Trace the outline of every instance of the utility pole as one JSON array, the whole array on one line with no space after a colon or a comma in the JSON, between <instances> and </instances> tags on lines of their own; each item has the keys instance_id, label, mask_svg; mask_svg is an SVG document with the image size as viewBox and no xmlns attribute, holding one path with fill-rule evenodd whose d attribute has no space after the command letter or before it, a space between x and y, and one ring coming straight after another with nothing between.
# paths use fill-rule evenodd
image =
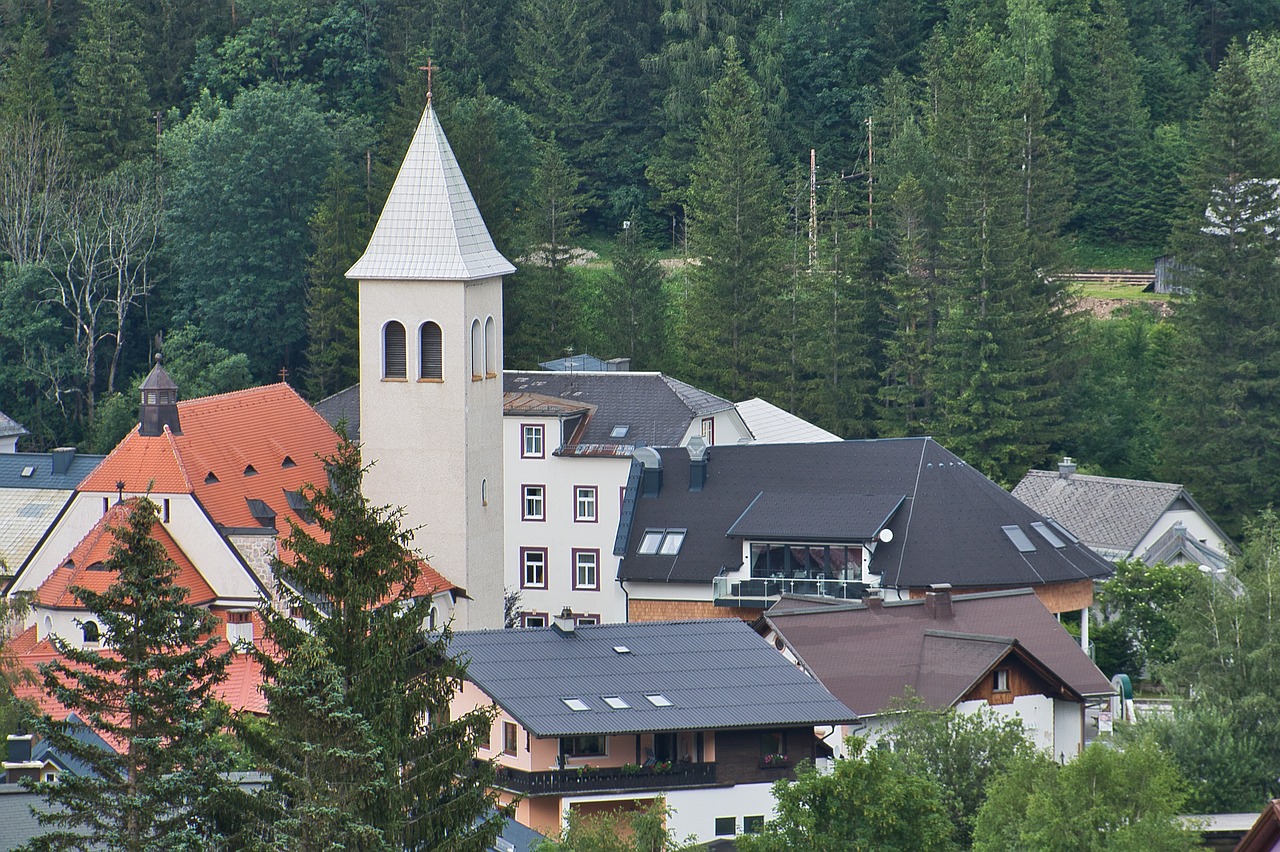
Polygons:
<instances>
[{"instance_id":1,"label":"utility pole","mask_svg":"<svg viewBox=\"0 0 1280 852\"><path fill-rule=\"evenodd\" d=\"M811 274L815 271L817 264L817 199L816 190L817 186L816 171L816 150L811 148L810 155L809 200L809 246L808 269Z\"/></svg>"}]
</instances>

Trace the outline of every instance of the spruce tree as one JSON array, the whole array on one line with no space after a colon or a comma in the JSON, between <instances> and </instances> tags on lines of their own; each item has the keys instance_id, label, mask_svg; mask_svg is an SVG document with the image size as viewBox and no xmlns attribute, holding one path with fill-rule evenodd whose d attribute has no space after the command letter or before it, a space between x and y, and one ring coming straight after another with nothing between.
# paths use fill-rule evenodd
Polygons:
<instances>
[{"instance_id":1,"label":"spruce tree","mask_svg":"<svg viewBox=\"0 0 1280 852\"><path fill-rule=\"evenodd\" d=\"M231 799L221 772L230 767L216 735L227 721L226 707L217 700L214 689L225 679L230 656L218 629L222 622L207 610L186 603L187 590L175 584L178 568L150 532L157 519L157 505L143 497L118 506L114 516L122 520L108 529L115 540L103 569L115 576L109 588L100 593L77 587L70 590L99 625L103 648L83 647L51 634L57 658L40 669L44 690L78 720L41 715L32 719L32 731L48 741L55 750L89 768L87 773L62 773L58 780L33 784L51 807L37 817L47 832L29 843L30 850L105 848L123 850L197 850L218 848L217 819ZM120 749L108 751L75 735L84 724Z\"/></svg>"},{"instance_id":2,"label":"spruce tree","mask_svg":"<svg viewBox=\"0 0 1280 852\"><path fill-rule=\"evenodd\" d=\"M689 191L689 250L698 260L689 273L691 289L684 336L691 375L699 385L734 399L771 394L781 385L781 338L773 311L781 302L782 277L779 253L784 217L782 187L767 142L768 135L759 88L752 82L735 51L726 59L722 76L710 90L708 112L703 123Z\"/></svg>"},{"instance_id":3,"label":"spruce tree","mask_svg":"<svg viewBox=\"0 0 1280 852\"><path fill-rule=\"evenodd\" d=\"M612 271L602 288L602 336L616 352L631 359L631 369L651 369L663 363L666 343L667 300L663 287L663 272L652 249L644 242L638 218L633 217L628 228L623 229L618 236Z\"/></svg>"},{"instance_id":4,"label":"spruce tree","mask_svg":"<svg viewBox=\"0 0 1280 852\"><path fill-rule=\"evenodd\" d=\"M492 765L473 761L479 744L490 728L493 717L482 710L451 719L448 704L465 675L465 666L449 653L450 630L426 630L431 598L418 592L424 563L409 547L410 533L400 528L401 510L372 506L363 495L359 448L344 437L334 455L325 460L328 485L303 491L316 532L293 523L281 550L292 556L276 565L281 609L263 608L267 639L277 649L267 664L270 723L249 739L273 776L266 794L263 824L254 833L272 849L332 848L316 830L321 825L339 833L328 838L339 843L349 836L355 848L483 852L499 832Z\"/></svg>"},{"instance_id":5,"label":"spruce tree","mask_svg":"<svg viewBox=\"0 0 1280 852\"><path fill-rule=\"evenodd\" d=\"M1179 277L1190 295L1176 303L1175 318L1182 350L1166 413L1169 424L1161 463L1167 475L1187 484L1209 512L1234 531L1254 512L1280 499L1280 448L1274 440L1280 429L1280 283L1275 263L1280 233L1280 206L1275 179L1280 172L1280 157L1262 117L1254 84L1246 70L1242 50L1234 49L1219 70L1196 134L1194 163L1189 178L1189 215L1174 243L1178 261L1190 269Z\"/></svg>"},{"instance_id":6,"label":"spruce tree","mask_svg":"<svg viewBox=\"0 0 1280 852\"><path fill-rule=\"evenodd\" d=\"M97 174L108 171L148 149L154 142L146 84L142 68L143 59L142 38L133 10L127 0L90 0L82 25L82 39L75 56L72 91L75 112L71 120L72 136L84 164Z\"/></svg>"}]
</instances>

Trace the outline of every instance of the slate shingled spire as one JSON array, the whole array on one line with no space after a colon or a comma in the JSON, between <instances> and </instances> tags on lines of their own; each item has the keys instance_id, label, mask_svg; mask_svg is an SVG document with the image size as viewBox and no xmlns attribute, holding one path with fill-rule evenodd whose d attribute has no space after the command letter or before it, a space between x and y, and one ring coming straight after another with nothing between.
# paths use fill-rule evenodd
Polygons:
<instances>
[{"instance_id":1,"label":"slate shingled spire","mask_svg":"<svg viewBox=\"0 0 1280 852\"><path fill-rule=\"evenodd\" d=\"M467 281L511 274L515 267L496 249L432 107L428 103L364 255L345 273L347 278L365 280L430 280Z\"/></svg>"}]
</instances>

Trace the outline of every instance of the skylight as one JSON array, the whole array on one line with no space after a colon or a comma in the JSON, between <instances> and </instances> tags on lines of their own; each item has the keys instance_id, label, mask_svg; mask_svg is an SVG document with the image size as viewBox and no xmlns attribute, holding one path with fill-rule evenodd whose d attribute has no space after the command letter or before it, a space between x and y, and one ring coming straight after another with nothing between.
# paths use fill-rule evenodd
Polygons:
<instances>
[{"instance_id":1,"label":"skylight","mask_svg":"<svg viewBox=\"0 0 1280 852\"><path fill-rule=\"evenodd\" d=\"M664 695L662 694L648 694L644 697L655 707L669 707L674 706L673 702Z\"/></svg>"},{"instance_id":2,"label":"skylight","mask_svg":"<svg viewBox=\"0 0 1280 852\"><path fill-rule=\"evenodd\" d=\"M665 534L665 530L646 530L643 535L636 552L641 555L652 555L657 554L660 545Z\"/></svg>"},{"instance_id":3,"label":"skylight","mask_svg":"<svg viewBox=\"0 0 1280 852\"><path fill-rule=\"evenodd\" d=\"M678 554L682 545L686 532L685 530L670 530L666 534L659 548L659 553L663 555L674 555Z\"/></svg>"},{"instance_id":4,"label":"skylight","mask_svg":"<svg viewBox=\"0 0 1280 852\"><path fill-rule=\"evenodd\" d=\"M35 471L35 466L27 466L23 468L21 473L21 477L26 478L32 477Z\"/></svg>"},{"instance_id":5,"label":"skylight","mask_svg":"<svg viewBox=\"0 0 1280 852\"><path fill-rule=\"evenodd\" d=\"M618 439L626 437L629 430L629 425L616 425L611 432L611 438Z\"/></svg>"},{"instance_id":6,"label":"skylight","mask_svg":"<svg viewBox=\"0 0 1280 852\"><path fill-rule=\"evenodd\" d=\"M563 698L562 701L572 710L576 712L587 711L591 709L584 701L579 698Z\"/></svg>"},{"instance_id":7,"label":"skylight","mask_svg":"<svg viewBox=\"0 0 1280 852\"><path fill-rule=\"evenodd\" d=\"M631 650L629 647L622 645L613 646L614 652L618 654L630 654Z\"/></svg>"},{"instance_id":8,"label":"skylight","mask_svg":"<svg viewBox=\"0 0 1280 852\"><path fill-rule=\"evenodd\" d=\"M637 549L638 555L658 555L673 556L679 553L686 535L687 529L678 529L662 530L648 529L644 533Z\"/></svg>"},{"instance_id":9,"label":"skylight","mask_svg":"<svg viewBox=\"0 0 1280 852\"><path fill-rule=\"evenodd\" d=\"M1036 551L1036 547L1031 541L1023 530L1018 525L1006 525L1001 528L1011 542L1015 545L1020 552L1025 553L1031 553Z\"/></svg>"},{"instance_id":10,"label":"skylight","mask_svg":"<svg viewBox=\"0 0 1280 852\"><path fill-rule=\"evenodd\" d=\"M1078 538L1054 519L1050 518L1048 520L1049 524L1068 540L1074 543L1078 543Z\"/></svg>"},{"instance_id":11,"label":"skylight","mask_svg":"<svg viewBox=\"0 0 1280 852\"><path fill-rule=\"evenodd\" d=\"M602 700L610 707L614 709L629 709L630 705L625 700L618 696L604 696Z\"/></svg>"},{"instance_id":12,"label":"skylight","mask_svg":"<svg viewBox=\"0 0 1280 852\"><path fill-rule=\"evenodd\" d=\"M1034 521L1031 525L1034 530L1050 544L1055 548L1060 549L1065 548L1065 543L1052 531L1043 523Z\"/></svg>"}]
</instances>

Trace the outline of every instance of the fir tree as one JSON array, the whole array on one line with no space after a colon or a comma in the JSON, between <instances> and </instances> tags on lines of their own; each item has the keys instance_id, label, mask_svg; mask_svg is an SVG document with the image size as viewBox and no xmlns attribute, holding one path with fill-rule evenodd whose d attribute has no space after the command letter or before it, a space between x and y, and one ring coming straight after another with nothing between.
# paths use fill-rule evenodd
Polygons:
<instances>
[{"instance_id":1,"label":"fir tree","mask_svg":"<svg viewBox=\"0 0 1280 852\"><path fill-rule=\"evenodd\" d=\"M151 533L158 509L150 499L138 498L116 508L122 522L109 528L116 541L103 568L116 578L104 593L73 587L73 595L94 617L102 638L102 650L73 644L51 633L57 658L40 669L44 689L77 719L37 716L31 727L57 751L87 766L89 773L64 773L56 780L32 785L52 807L38 818L48 831L28 844L31 850L106 848L139 851L156 849L195 850L217 848L216 818L230 800L220 772L228 767L224 751L215 736L226 721L226 708L215 698L214 689L226 676L230 655L216 629L222 624L216 616L185 601L187 590L174 584L178 569ZM111 752L75 736L84 724L120 749Z\"/></svg>"},{"instance_id":2,"label":"fir tree","mask_svg":"<svg viewBox=\"0 0 1280 852\"><path fill-rule=\"evenodd\" d=\"M781 301L779 252L783 223L781 184L769 150L761 96L736 53L730 53L719 81L712 87L707 115L702 127L689 195L689 235L691 252L699 261L690 271L691 287L684 339L694 379L707 389L739 399L755 394L769 394L781 378L779 349L781 341L771 312Z\"/></svg>"},{"instance_id":3,"label":"fir tree","mask_svg":"<svg viewBox=\"0 0 1280 852\"><path fill-rule=\"evenodd\" d=\"M1180 364L1166 413L1169 421L1162 461L1168 475L1180 477L1203 502L1207 510L1237 531L1242 520L1280 498L1280 449L1273 438L1280 429L1280 285L1275 262L1280 224L1280 201L1274 181L1280 165L1272 136L1261 117L1256 89L1245 68L1242 52L1232 50L1218 73L1197 132L1195 159L1189 182L1190 216L1175 242L1178 260L1192 269L1181 277L1192 293L1176 305L1175 320L1180 333Z\"/></svg>"},{"instance_id":4,"label":"fir tree","mask_svg":"<svg viewBox=\"0 0 1280 852\"><path fill-rule=\"evenodd\" d=\"M324 489L303 488L317 533L293 523L283 548L293 558L276 566L282 610L262 609L268 639L278 650L267 666L271 718L266 730L250 737L273 774L266 800L266 824L255 832L279 849L326 848L316 822L342 833L328 838L339 842L350 836L358 849L488 850L502 823L494 812L492 765L473 761L479 743L491 728L492 716L480 711L450 719L447 706L465 675L465 667L448 652L449 629L431 632L424 629L432 601L417 591L424 563L408 546L411 533L400 528L401 511L370 505L362 493L359 448L343 438L335 454L325 460L329 483ZM306 630L292 619L304 619Z\"/></svg>"},{"instance_id":5,"label":"fir tree","mask_svg":"<svg viewBox=\"0 0 1280 852\"><path fill-rule=\"evenodd\" d=\"M667 301L663 286L663 275L654 253L644 242L638 220L632 217L629 227L622 230L618 237L612 272L603 287L603 336L614 350L631 359L632 369L646 369L662 363L665 352Z\"/></svg>"},{"instance_id":6,"label":"fir tree","mask_svg":"<svg viewBox=\"0 0 1280 852\"><path fill-rule=\"evenodd\" d=\"M0 123L9 123L19 119L36 120L45 123L61 124L61 117L50 71L50 64L46 57L46 43L38 28L29 22L22 29L18 42L0 67Z\"/></svg>"},{"instance_id":7,"label":"fir tree","mask_svg":"<svg viewBox=\"0 0 1280 852\"><path fill-rule=\"evenodd\" d=\"M85 164L97 173L107 172L153 145L146 87L142 69L143 55L141 33L129 3L124 0L90 0L84 21L82 41L76 52L72 91L75 112L71 122L73 139Z\"/></svg>"}]
</instances>

